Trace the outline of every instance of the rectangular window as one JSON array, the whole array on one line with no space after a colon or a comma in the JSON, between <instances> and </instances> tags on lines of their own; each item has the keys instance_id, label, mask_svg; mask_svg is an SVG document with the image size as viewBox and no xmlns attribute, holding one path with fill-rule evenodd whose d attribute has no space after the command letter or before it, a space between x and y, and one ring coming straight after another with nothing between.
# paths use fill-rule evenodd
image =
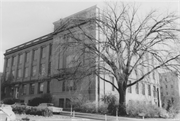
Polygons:
<instances>
[{"instance_id":1,"label":"rectangular window","mask_svg":"<svg viewBox=\"0 0 180 121\"><path fill-rule=\"evenodd\" d=\"M8 80L9 74L9 72L6 72L6 78L5 76L6 80Z\"/></svg>"},{"instance_id":2,"label":"rectangular window","mask_svg":"<svg viewBox=\"0 0 180 121\"><path fill-rule=\"evenodd\" d=\"M155 79L155 72L153 70L152 75L153 73L153 79Z\"/></svg>"},{"instance_id":3,"label":"rectangular window","mask_svg":"<svg viewBox=\"0 0 180 121\"><path fill-rule=\"evenodd\" d=\"M33 61L36 60L37 60L37 49L35 50L33 50Z\"/></svg>"},{"instance_id":4,"label":"rectangular window","mask_svg":"<svg viewBox=\"0 0 180 121\"><path fill-rule=\"evenodd\" d=\"M139 94L139 83L136 83L136 93Z\"/></svg>"},{"instance_id":5,"label":"rectangular window","mask_svg":"<svg viewBox=\"0 0 180 121\"><path fill-rule=\"evenodd\" d=\"M35 84L30 84L29 92L30 94L34 94L35 90L34 92L35 86Z\"/></svg>"},{"instance_id":6,"label":"rectangular window","mask_svg":"<svg viewBox=\"0 0 180 121\"><path fill-rule=\"evenodd\" d=\"M147 69L148 73L150 70L150 69L149 56L148 52L146 55L146 59L147 67L146 65ZM147 76L150 77L150 75Z\"/></svg>"},{"instance_id":7,"label":"rectangular window","mask_svg":"<svg viewBox=\"0 0 180 121\"><path fill-rule=\"evenodd\" d=\"M144 76L144 70L145 66L144 68L145 65L144 60L144 56L142 56L141 61L141 76Z\"/></svg>"},{"instance_id":8,"label":"rectangular window","mask_svg":"<svg viewBox=\"0 0 180 121\"><path fill-rule=\"evenodd\" d=\"M28 67L25 67L24 77L26 77L24 78L28 77L29 69Z\"/></svg>"},{"instance_id":9,"label":"rectangular window","mask_svg":"<svg viewBox=\"0 0 180 121\"><path fill-rule=\"evenodd\" d=\"M155 98L156 96L156 88L157 87L153 86L153 94Z\"/></svg>"},{"instance_id":10,"label":"rectangular window","mask_svg":"<svg viewBox=\"0 0 180 121\"><path fill-rule=\"evenodd\" d=\"M59 101L59 107L65 108L64 107L64 102L65 104L64 98L60 98Z\"/></svg>"},{"instance_id":11,"label":"rectangular window","mask_svg":"<svg viewBox=\"0 0 180 121\"><path fill-rule=\"evenodd\" d=\"M41 50L41 58L45 58L45 53L46 55L45 51L45 47L42 47Z\"/></svg>"},{"instance_id":12,"label":"rectangular window","mask_svg":"<svg viewBox=\"0 0 180 121\"><path fill-rule=\"evenodd\" d=\"M33 66L32 69L32 76L35 76L36 74L36 66Z\"/></svg>"},{"instance_id":13,"label":"rectangular window","mask_svg":"<svg viewBox=\"0 0 180 121\"><path fill-rule=\"evenodd\" d=\"M18 56L14 56L16 57L13 57L13 61L12 64L13 66L17 64L17 62L18 58L17 60Z\"/></svg>"},{"instance_id":14,"label":"rectangular window","mask_svg":"<svg viewBox=\"0 0 180 121\"><path fill-rule=\"evenodd\" d=\"M49 76L51 73L51 62L49 62L48 71Z\"/></svg>"},{"instance_id":15,"label":"rectangular window","mask_svg":"<svg viewBox=\"0 0 180 121\"><path fill-rule=\"evenodd\" d=\"M10 58L9 58L5 61L7 61L6 66L6 67L10 67Z\"/></svg>"},{"instance_id":16,"label":"rectangular window","mask_svg":"<svg viewBox=\"0 0 180 121\"><path fill-rule=\"evenodd\" d=\"M70 108L71 107L71 103L70 99L66 98L66 105L65 103L66 107L66 108Z\"/></svg>"},{"instance_id":17,"label":"rectangular window","mask_svg":"<svg viewBox=\"0 0 180 121\"><path fill-rule=\"evenodd\" d=\"M128 92L131 93L132 93L132 87L130 85L128 88ZM129 81L129 84L131 84L131 81Z\"/></svg>"},{"instance_id":18,"label":"rectangular window","mask_svg":"<svg viewBox=\"0 0 180 121\"><path fill-rule=\"evenodd\" d=\"M65 86L65 81L61 82L63 83L62 86L62 91L66 91L65 90L66 86L65 88L66 84Z\"/></svg>"},{"instance_id":19,"label":"rectangular window","mask_svg":"<svg viewBox=\"0 0 180 121\"><path fill-rule=\"evenodd\" d=\"M142 94L145 95L145 85L146 84L142 83Z\"/></svg>"},{"instance_id":20,"label":"rectangular window","mask_svg":"<svg viewBox=\"0 0 180 121\"><path fill-rule=\"evenodd\" d=\"M50 93L50 81L47 81L47 93Z\"/></svg>"},{"instance_id":21,"label":"rectangular window","mask_svg":"<svg viewBox=\"0 0 180 121\"><path fill-rule=\"evenodd\" d=\"M22 64L23 56L21 53L19 56L19 64Z\"/></svg>"},{"instance_id":22,"label":"rectangular window","mask_svg":"<svg viewBox=\"0 0 180 121\"><path fill-rule=\"evenodd\" d=\"M114 85L114 77L110 76L110 80ZM115 89L113 85L112 86L112 91L114 91L114 89Z\"/></svg>"},{"instance_id":23,"label":"rectangular window","mask_svg":"<svg viewBox=\"0 0 180 121\"><path fill-rule=\"evenodd\" d=\"M50 44L49 47L49 57L53 56L52 55L52 44Z\"/></svg>"},{"instance_id":24,"label":"rectangular window","mask_svg":"<svg viewBox=\"0 0 180 121\"><path fill-rule=\"evenodd\" d=\"M14 60L15 58L16 57L12 57L12 66L16 65L15 64Z\"/></svg>"},{"instance_id":25,"label":"rectangular window","mask_svg":"<svg viewBox=\"0 0 180 121\"><path fill-rule=\"evenodd\" d=\"M134 69L136 77L138 78L138 74L137 67L134 68Z\"/></svg>"},{"instance_id":26,"label":"rectangular window","mask_svg":"<svg viewBox=\"0 0 180 121\"><path fill-rule=\"evenodd\" d=\"M151 96L151 85L148 85L148 95Z\"/></svg>"},{"instance_id":27,"label":"rectangular window","mask_svg":"<svg viewBox=\"0 0 180 121\"><path fill-rule=\"evenodd\" d=\"M39 83L38 86L38 91L39 93L43 93L44 85L44 83Z\"/></svg>"},{"instance_id":28,"label":"rectangular window","mask_svg":"<svg viewBox=\"0 0 180 121\"><path fill-rule=\"evenodd\" d=\"M45 64L41 64L40 67L40 72L39 72L41 75L45 75Z\"/></svg>"},{"instance_id":29,"label":"rectangular window","mask_svg":"<svg viewBox=\"0 0 180 121\"><path fill-rule=\"evenodd\" d=\"M12 76L15 77L15 70L12 70Z\"/></svg>"},{"instance_id":30,"label":"rectangular window","mask_svg":"<svg viewBox=\"0 0 180 121\"><path fill-rule=\"evenodd\" d=\"M73 90L76 90L77 88L77 86L76 81L73 81Z\"/></svg>"},{"instance_id":31,"label":"rectangular window","mask_svg":"<svg viewBox=\"0 0 180 121\"><path fill-rule=\"evenodd\" d=\"M74 81L73 80L69 80L68 83L68 90L71 91L72 91L74 87L74 82L73 84Z\"/></svg>"},{"instance_id":32,"label":"rectangular window","mask_svg":"<svg viewBox=\"0 0 180 121\"><path fill-rule=\"evenodd\" d=\"M154 68L154 56L152 54L152 65ZM153 70L152 75L153 79L155 79L155 72Z\"/></svg>"},{"instance_id":33,"label":"rectangular window","mask_svg":"<svg viewBox=\"0 0 180 121\"><path fill-rule=\"evenodd\" d=\"M30 52L26 52L25 58L25 62L29 62L30 56Z\"/></svg>"},{"instance_id":34,"label":"rectangular window","mask_svg":"<svg viewBox=\"0 0 180 121\"><path fill-rule=\"evenodd\" d=\"M26 93L27 85L23 85L22 88L22 95L26 95Z\"/></svg>"},{"instance_id":35,"label":"rectangular window","mask_svg":"<svg viewBox=\"0 0 180 121\"><path fill-rule=\"evenodd\" d=\"M70 80L68 81L68 85L66 85L67 92L68 91L76 90L77 89L76 84L74 80ZM64 86L64 85L63 84L63 86Z\"/></svg>"},{"instance_id":36,"label":"rectangular window","mask_svg":"<svg viewBox=\"0 0 180 121\"><path fill-rule=\"evenodd\" d=\"M67 56L66 61L66 67L70 67L68 68L73 67L79 66L77 65L80 63L79 60L80 62L79 57L77 54L75 55L72 54L72 55Z\"/></svg>"},{"instance_id":37,"label":"rectangular window","mask_svg":"<svg viewBox=\"0 0 180 121\"><path fill-rule=\"evenodd\" d=\"M20 69L18 69L18 78L21 78L22 76L22 70Z\"/></svg>"}]
</instances>

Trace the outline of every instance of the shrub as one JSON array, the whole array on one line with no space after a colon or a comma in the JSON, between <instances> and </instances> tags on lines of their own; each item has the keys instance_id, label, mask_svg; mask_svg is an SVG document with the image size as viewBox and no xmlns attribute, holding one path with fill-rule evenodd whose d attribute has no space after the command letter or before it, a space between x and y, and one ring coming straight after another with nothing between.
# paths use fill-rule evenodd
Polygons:
<instances>
[{"instance_id":1,"label":"shrub","mask_svg":"<svg viewBox=\"0 0 180 121\"><path fill-rule=\"evenodd\" d=\"M75 111L89 113L96 113L96 103L94 102L86 101L88 102L84 102L84 103L80 105L79 103L73 105ZM102 114L106 114L107 112L107 105L102 102L100 102L100 104L98 108L98 113Z\"/></svg>"},{"instance_id":2,"label":"shrub","mask_svg":"<svg viewBox=\"0 0 180 121\"><path fill-rule=\"evenodd\" d=\"M15 99L13 98L5 98L3 101L4 104L10 104L10 105L15 103Z\"/></svg>"},{"instance_id":3,"label":"shrub","mask_svg":"<svg viewBox=\"0 0 180 121\"><path fill-rule=\"evenodd\" d=\"M96 112L96 108L94 103L92 102L86 101L88 102L81 103L83 104L75 103L74 102L73 108L74 106L74 110L81 112L91 113L95 113Z\"/></svg>"},{"instance_id":4,"label":"shrub","mask_svg":"<svg viewBox=\"0 0 180 121\"><path fill-rule=\"evenodd\" d=\"M106 95L104 95L101 100L107 105L107 111L108 109L107 113L111 115L116 115L117 107L118 109L117 99L114 95L110 94Z\"/></svg>"},{"instance_id":5,"label":"shrub","mask_svg":"<svg viewBox=\"0 0 180 121\"><path fill-rule=\"evenodd\" d=\"M170 118L174 118L179 112L179 108L174 106L170 106L172 107L169 107L168 113Z\"/></svg>"},{"instance_id":6,"label":"shrub","mask_svg":"<svg viewBox=\"0 0 180 121\"><path fill-rule=\"evenodd\" d=\"M96 106L94 102L87 102L83 104L82 103L81 109L83 112L90 113L95 113L96 111Z\"/></svg>"},{"instance_id":7,"label":"shrub","mask_svg":"<svg viewBox=\"0 0 180 121\"><path fill-rule=\"evenodd\" d=\"M26 112L26 107L24 106L12 106L12 108L14 112L14 113L19 114L25 114Z\"/></svg>"},{"instance_id":8,"label":"shrub","mask_svg":"<svg viewBox=\"0 0 180 121\"><path fill-rule=\"evenodd\" d=\"M134 117L138 117L142 116L143 113L144 117L153 118L161 117L166 118L168 117L168 114L166 110L162 108L160 108L155 105L150 104L138 103L134 101L132 101L132 102L128 104L126 110L127 108L127 112L129 116Z\"/></svg>"},{"instance_id":9,"label":"shrub","mask_svg":"<svg viewBox=\"0 0 180 121\"><path fill-rule=\"evenodd\" d=\"M53 112L50 110L46 108L47 109L43 109L42 112L43 117L44 116L47 116L48 117L53 115Z\"/></svg>"},{"instance_id":10,"label":"shrub","mask_svg":"<svg viewBox=\"0 0 180 121\"><path fill-rule=\"evenodd\" d=\"M101 114L107 114L108 112L108 108L107 110L108 106L108 105L102 102L100 102L100 104L98 108L98 112Z\"/></svg>"},{"instance_id":11,"label":"shrub","mask_svg":"<svg viewBox=\"0 0 180 121\"><path fill-rule=\"evenodd\" d=\"M5 98L4 100L3 98L3 103L6 104L12 105L13 104L17 102L23 102L23 100L12 98Z\"/></svg>"}]
</instances>

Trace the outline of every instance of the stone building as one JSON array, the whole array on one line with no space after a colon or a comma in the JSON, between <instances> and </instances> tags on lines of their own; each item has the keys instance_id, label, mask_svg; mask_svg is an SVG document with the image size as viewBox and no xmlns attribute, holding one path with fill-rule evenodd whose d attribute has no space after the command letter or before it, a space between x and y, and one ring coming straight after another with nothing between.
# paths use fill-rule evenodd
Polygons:
<instances>
[{"instance_id":1,"label":"stone building","mask_svg":"<svg viewBox=\"0 0 180 121\"><path fill-rule=\"evenodd\" d=\"M2 75L3 77L2 72L0 72L0 103L1 101L1 90L2 92L1 87L2 77Z\"/></svg>"},{"instance_id":2,"label":"stone building","mask_svg":"<svg viewBox=\"0 0 180 121\"><path fill-rule=\"evenodd\" d=\"M50 93L53 97L53 103L57 106L65 108L69 106L70 101L75 97L81 98L85 98L87 100L94 101L98 103L103 95L111 93L118 96L117 91L109 84L103 81L93 74L86 77L76 83L73 79L63 80L58 80L58 77L62 77L61 70L68 68L71 72L74 66L78 65L70 63L72 59L76 58L77 52L73 49L66 51L66 53L55 53L62 49L59 45L67 42L65 41L72 41L72 39L69 35L69 31L63 28L69 27L76 35L85 41L87 40L77 28L74 24L65 24L67 21L72 20L76 22L76 18L86 18L95 16L95 18L98 14L99 9L95 6L87 9L60 20L54 22L54 32L51 33L17 46L6 50L5 55L4 68L3 72L5 75L5 80L3 80L8 82L5 92L7 97L12 97L24 100L24 102L28 103L28 101L43 94ZM150 103L160 105L159 80L158 74L154 73L149 78L127 89L127 97L126 95L127 102L132 100L141 101L146 103ZM80 23L85 30L90 32L92 36L99 38L100 36L96 25L92 23L90 24ZM99 59L91 60L85 59L86 57L85 55L81 58L82 64L93 64L93 61L97 61ZM115 78L111 75L103 75L108 79L115 83ZM134 76L138 76L138 74L134 74ZM66 27L63 26L66 25Z\"/></svg>"}]
</instances>

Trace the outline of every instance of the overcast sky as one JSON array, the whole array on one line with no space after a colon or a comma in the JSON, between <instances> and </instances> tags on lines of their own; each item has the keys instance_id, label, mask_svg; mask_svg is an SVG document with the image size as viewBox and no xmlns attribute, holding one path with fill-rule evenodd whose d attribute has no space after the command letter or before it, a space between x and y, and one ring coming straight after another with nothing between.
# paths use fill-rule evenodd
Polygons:
<instances>
[{"instance_id":1,"label":"overcast sky","mask_svg":"<svg viewBox=\"0 0 180 121\"><path fill-rule=\"evenodd\" d=\"M5 51L6 50L10 48L26 42L34 39L49 33L53 31L53 22L77 12L97 4L101 4L101 1L95 2L96 1L91 2L87 2L77 1L74 2L70 1L64 2L66 1L53 1L51 0L43 2L41 1L37 2L33 1L26 1L26 2L11 0L6 1L4 0L1 1L0 10L0 72L4 71L3 70L4 57L3 55ZM171 0L167 1L163 0L159 1L157 0L154 2L146 2L149 0L143 0L139 1L135 0L140 4L141 4L142 11L147 10L154 9L154 8L159 10L159 8L161 12L163 11L167 12L168 11L180 11L180 0Z\"/></svg>"}]
</instances>

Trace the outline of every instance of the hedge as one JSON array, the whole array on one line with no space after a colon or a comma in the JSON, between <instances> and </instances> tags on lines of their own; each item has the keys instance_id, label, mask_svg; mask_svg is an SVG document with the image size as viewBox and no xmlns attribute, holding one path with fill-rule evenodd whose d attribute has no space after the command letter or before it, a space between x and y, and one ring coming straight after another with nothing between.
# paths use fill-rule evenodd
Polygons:
<instances>
[{"instance_id":1,"label":"hedge","mask_svg":"<svg viewBox=\"0 0 180 121\"><path fill-rule=\"evenodd\" d=\"M24 114L35 115L44 116L48 116L48 117L53 115L52 111L47 108L32 107L30 106L12 106L13 111L17 114Z\"/></svg>"}]
</instances>

